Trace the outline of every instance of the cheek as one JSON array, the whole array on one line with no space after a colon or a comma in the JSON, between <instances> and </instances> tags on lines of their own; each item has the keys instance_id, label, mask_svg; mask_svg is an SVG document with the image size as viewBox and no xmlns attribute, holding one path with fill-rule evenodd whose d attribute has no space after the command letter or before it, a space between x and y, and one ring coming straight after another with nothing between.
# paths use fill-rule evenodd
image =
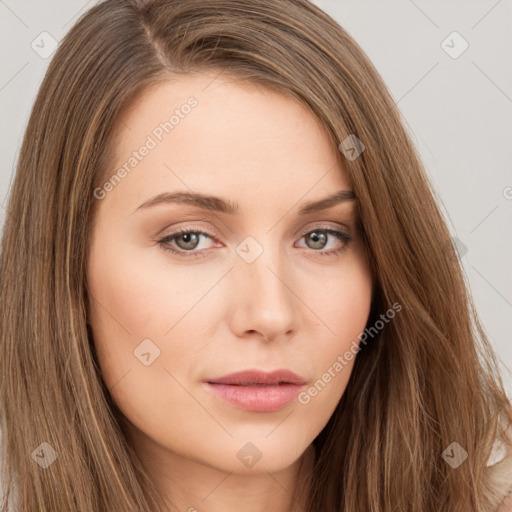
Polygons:
<instances>
[{"instance_id":1,"label":"cheek","mask_svg":"<svg viewBox=\"0 0 512 512\"><path fill-rule=\"evenodd\" d=\"M208 301L201 301L215 282L212 277L201 279L190 270L164 268L154 261L145 261L143 254L116 251L115 256L113 251L93 254L91 258L89 287L91 298L90 320L96 353L104 381L119 409L136 427L162 442L187 439L192 435L203 436L204 412L191 397L187 380L197 361L197 352L208 336L207 327L214 323ZM212 429L218 427L213 421L208 427ZM171 417L173 425L169 425Z\"/></svg>"},{"instance_id":2,"label":"cheek","mask_svg":"<svg viewBox=\"0 0 512 512\"><path fill-rule=\"evenodd\" d=\"M371 307L373 282L370 268L365 253L355 252L346 260L336 277L322 282L322 290L317 289L308 296L317 298L311 305L317 312L322 324L318 326L319 331L325 334L317 338L321 348L309 351L315 370L315 378L312 386L299 397L299 402L314 409L315 413L324 419L332 413L343 394L354 366L359 347L363 348L360 343L360 337L366 327Z\"/></svg>"},{"instance_id":3,"label":"cheek","mask_svg":"<svg viewBox=\"0 0 512 512\"><path fill-rule=\"evenodd\" d=\"M326 334L323 339L327 342L324 350L320 351L324 363L328 362L325 358L332 358L333 352L344 349L356 336L364 330L371 309L373 281L368 258L360 246L356 246L354 251L347 254L346 258L341 262L338 269L334 271L330 270L329 276L316 278L317 285L308 294L308 301L318 314L319 319L324 323Z\"/></svg>"},{"instance_id":4,"label":"cheek","mask_svg":"<svg viewBox=\"0 0 512 512\"><path fill-rule=\"evenodd\" d=\"M103 242L92 248L88 271L89 278L88 283L91 300L91 308L89 313L95 347L105 380L108 386L113 385L127 372L138 366L144 366L140 359L149 359L144 354L149 351L151 360L157 361L161 354L164 335L172 329L186 313L186 309L194 298L177 273L172 280L162 280L163 270L153 263L144 259L144 255L135 251L123 250L121 244L109 243L105 235ZM181 289L186 293L175 293Z\"/></svg>"},{"instance_id":5,"label":"cheek","mask_svg":"<svg viewBox=\"0 0 512 512\"><path fill-rule=\"evenodd\" d=\"M206 271L168 263L163 250L157 247L144 247L136 249L128 244L113 243L109 244L107 239L101 246L101 250L92 250L89 269L89 287L92 298L96 299L96 311L99 318L96 323L106 329L110 327L135 341L141 337L163 338L191 311L215 282L216 275L211 275Z\"/></svg>"}]
</instances>

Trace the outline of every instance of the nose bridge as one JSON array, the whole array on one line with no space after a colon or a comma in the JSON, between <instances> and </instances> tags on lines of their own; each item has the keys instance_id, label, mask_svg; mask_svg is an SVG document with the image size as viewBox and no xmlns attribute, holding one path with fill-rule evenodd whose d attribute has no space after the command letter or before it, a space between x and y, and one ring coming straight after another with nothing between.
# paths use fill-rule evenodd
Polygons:
<instances>
[{"instance_id":1,"label":"nose bridge","mask_svg":"<svg viewBox=\"0 0 512 512\"><path fill-rule=\"evenodd\" d=\"M240 259L236 266L236 284L241 292L235 296L237 310L243 310L245 321L245 328L249 330L257 330L266 335L273 336L286 333L293 325L296 303L292 291L294 283L289 283L290 277L287 267L286 256L281 250L279 243L270 243L271 236L260 237L261 242L251 237L247 237L237 248L237 252Z\"/></svg>"},{"instance_id":2,"label":"nose bridge","mask_svg":"<svg viewBox=\"0 0 512 512\"><path fill-rule=\"evenodd\" d=\"M286 274L290 273L286 267L286 256L283 252L279 241L269 233L258 235L257 241L253 236L248 236L239 246L236 251L243 261L240 263L249 277L255 286L267 288L269 292L274 291L273 296L279 295L283 293L282 287L284 286L282 281L286 279Z\"/></svg>"}]
</instances>

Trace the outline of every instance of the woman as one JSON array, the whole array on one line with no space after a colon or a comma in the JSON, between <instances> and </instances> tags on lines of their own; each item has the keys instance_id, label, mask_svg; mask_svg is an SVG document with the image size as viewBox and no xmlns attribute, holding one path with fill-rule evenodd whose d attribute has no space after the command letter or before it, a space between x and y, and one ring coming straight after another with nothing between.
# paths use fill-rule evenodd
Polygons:
<instances>
[{"instance_id":1,"label":"woman","mask_svg":"<svg viewBox=\"0 0 512 512\"><path fill-rule=\"evenodd\" d=\"M467 292L453 245L418 157L385 85L363 51L339 25L308 1L105 0L86 13L60 44L37 96L22 147L3 236L1 269L1 390L4 510L137 511L203 510L292 511L493 511L506 509L512 483L511 412L492 351Z\"/></svg>"}]
</instances>

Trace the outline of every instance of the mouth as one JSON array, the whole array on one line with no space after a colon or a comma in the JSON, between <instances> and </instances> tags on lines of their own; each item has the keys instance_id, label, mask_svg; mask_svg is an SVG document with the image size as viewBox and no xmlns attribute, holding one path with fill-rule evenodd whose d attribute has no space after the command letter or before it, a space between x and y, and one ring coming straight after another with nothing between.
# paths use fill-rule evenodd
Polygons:
<instances>
[{"instance_id":1,"label":"mouth","mask_svg":"<svg viewBox=\"0 0 512 512\"><path fill-rule=\"evenodd\" d=\"M301 388L307 383L303 378L288 370L278 370L271 372L265 372L258 370L249 370L241 372L233 373L220 378L212 379L205 382L207 388L222 400L239 409L255 412L273 412L281 409L295 400Z\"/></svg>"}]
</instances>

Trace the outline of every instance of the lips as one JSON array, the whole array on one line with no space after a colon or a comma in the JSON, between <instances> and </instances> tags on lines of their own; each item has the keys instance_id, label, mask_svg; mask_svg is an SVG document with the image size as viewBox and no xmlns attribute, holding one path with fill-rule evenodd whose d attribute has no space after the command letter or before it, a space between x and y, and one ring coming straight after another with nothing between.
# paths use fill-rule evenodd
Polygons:
<instances>
[{"instance_id":1,"label":"lips","mask_svg":"<svg viewBox=\"0 0 512 512\"><path fill-rule=\"evenodd\" d=\"M298 375L286 369L281 369L271 372L266 372L258 370L249 370L230 374L217 379L209 380L208 382L216 384L243 385L275 385L283 383L301 385L305 384L305 381Z\"/></svg>"},{"instance_id":2,"label":"lips","mask_svg":"<svg viewBox=\"0 0 512 512\"><path fill-rule=\"evenodd\" d=\"M266 372L259 370L253 369L245 371L233 373L222 377L209 380L205 382L207 388L224 401L239 409L255 412L271 412L279 410L293 401L306 381L301 377L289 370L282 369L271 372Z\"/></svg>"}]
</instances>

